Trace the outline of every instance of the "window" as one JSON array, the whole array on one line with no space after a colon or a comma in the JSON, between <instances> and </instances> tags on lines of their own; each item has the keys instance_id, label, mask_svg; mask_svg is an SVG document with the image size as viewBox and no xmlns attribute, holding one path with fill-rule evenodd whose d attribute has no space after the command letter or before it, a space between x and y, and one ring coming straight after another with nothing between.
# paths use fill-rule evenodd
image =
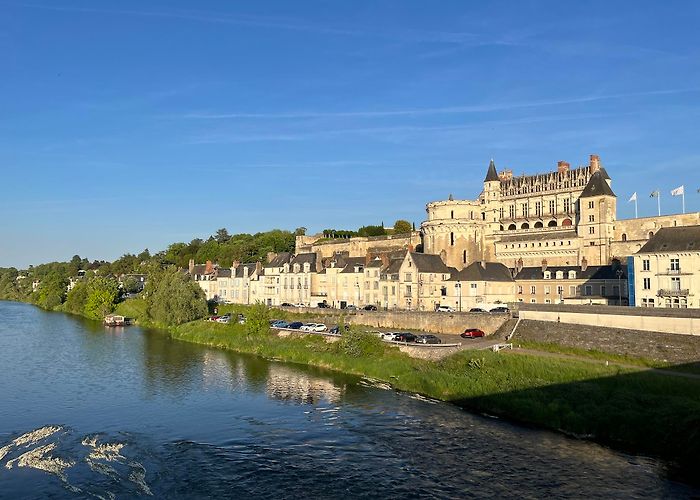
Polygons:
<instances>
[{"instance_id":1,"label":"window","mask_svg":"<svg viewBox=\"0 0 700 500\"><path fill-rule=\"evenodd\" d=\"M549 212L550 214L554 214L555 212L555 202L554 200L550 200L549 203Z\"/></svg>"},{"instance_id":2,"label":"window","mask_svg":"<svg viewBox=\"0 0 700 500\"><path fill-rule=\"evenodd\" d=\"M557 288L557 295L561 298L562 296L563 298L564 288L562 285L558 285Z\"/></svg>"},{"instance_id":3,"label":"window","mask_svg":"<svg viewBox=\"0 0 700 500\"><path fill-rule=\"evenodd\" d=\"M536 299L535 298L531 298L530 301L530 303L534 303L532 304L536 303Z\"/></svg>"},{"instance_id":4,"label":"window","mask_svg":"<svg viewBox=\"0 0 700 500\"><path fill-rule=\"evenodd\" d=\"M551 299L545 299L545 304L550 304L552 303Z\"/></svg>"},{"instance_id":5,"label":"window","mask_svg":"<svg viewBox=\"0 0 700 500\"><path fill-rule=\"evenodd\" d=\"M593 215L589 215L589 222L594 222L595 220L595 216Z\"/></svg>"},{"instance_id":6,"label":"window","mask_svg":"<svg viewBox=\"0 0 700 500\"><path fill-rule=\"evenodd\" d=\"M451 211L451 218L454 219L454 211Z\"/></svg>"},{"instance_id":7,"label":"window","mask_svg":"<svg viewBox=\"0 0 700 500\"><path fill-rule=\"evenodd\" d=\"M467 252L465 249L463 252L463 263L466 263L467 261Z\"/></svg>"},{"instance_id":8,"label":"window","mask_svg":"<svg viewBox=\"0 0 700 500\"><path fill-rule=\"evenodd\" d=\"M650 290L651 288L651 278L643 278L643 289L646 290Z\"/></svg>"},{"instance_id":9,"label":"window","mask_svg":"<svg viewBox=\"0 0 700 500\"><path fill-rule=\"evenodd\" d=\"M563 209L565 213L571 212L570 211L571 207L571 200L567 198L563 200Z\"/></svg>"},{"instance_id":10,"label":"window","mask_svg":"<svg viewBox=\"0 0 700 500\"><path fill-rule=\"evenodd\" d=\"M500 207L500 219L503 219L504 217L504 208L502 207Z\"/></svg>"},{"instance_id":11,"label":"window","mask_svg":"<svg viewBox=\"0 0 700 500\"><path fill-rule=\"evenodd\" d=\"M510 218L514 218L515 216L515 205L510 205L509 208L509 216Z\"/></svg>"},{"instance_id":12,"label":"window","mask_svg":"<svg viewBox=\"0 0 700 500\"><path fill-rule=\"evenodd\" d=\"M649 259L645 259L642 261L643 265L643 271L649 271L650 269L650 261Z\"/></svg>"},{"instance_id":13,"label":"window","mask_svg":"<svg viewBox=\"0 0 700 500\"><path fill-rule=\"evenodd\" d=\"M577 288L575 285L571 285L570 287L569 285L569 295L573 297L574 296L576 296L577 292Z\"/></svg>"},{"instance_id":14,"label":"window","mask_svg":"<svg viewBox=\"0 0 700 500\"><path fill-rule=\"evenodd\" d=\"M535 293L536 295L536 286L534 285L533 284L530 288L530 294L534 295Z\"/></svg>"},{"instance_id":15,"label":"window","mask_svg":"<svg viewBox=\"0 0 700 500\"><path fill-rule=\"evenodd\" d=\"M556 279L563 279L564 275L563 271L556 271L556 275L555 273Z\"/></svg>"},{"instance_id":16,"label":"window","mask_svg":"<svg viewBox=\"0 0 700 500\"><path fill-rule=\"evenodd\" d=\"M670 270L673 271L680 271L680 267L679 260L678 258L674 258L670 259Z\"/></svg>"},{"instance_id":17,"label":"window","mask_svg":"<svg viewBox=\"0 0 700 500\"><path fill-rule=\"evenodd\" d=\"M594 201L589 201L588 203L588 207L589 209L593 209L594 207Z\"/></svg>"},{"instance_id":18,"label":"window","mask_svg":"<svg viewBox=\"0 0 700 500\"><path fill-rule=\"evenodd\" d=\"M551 279L551 271L544 271L544 276L543 276L545 280Z\"/></svg>"},{"instance_id":19,"label":"window","mask_svg":"<svg viewBox=\"0 0 700 500\"><path fill-rule=\"evenodd\" d=\"M570 270L568 273L568 279L576 279L576 271Z\"/></svg>"},{"instance_id":20,"label":"window","mask_svg":"<svg viewBox=\"0 0 700 500\"><path fill-rule=\"evenodd\" d=\"M535 214L538 216L542 215L542 203L538 201L536 201L535 204Z\"/></svg>"},{"instance_id":21,"label":"window","mask_svg":"<svg viewBox=\"0 0 700 500\"><path fill-rule=\"evenodd\" d=\"M605 296L606 294L606 287L603 285L601 285L601 296ZM616 285L613 289L614 291L614 295L617 295L617 293L615 293L615 289L617 288Z\"/></svg>"},{"instance_id":22,"label":"window","mask_svg":"<svg viewBox=\"0 0 700 500\"><path fill-rule=\"evenodd\" d=\"M454 246L454 234L452 231L450 234L450 245L453 246Z\"/></svg>"},{"instance_id":23,"label":"window","mask_svg":"<svg viewBox=\"0 0 700 500\"><path fill-rule=\"evenodd\" d=\"M528 217L529 215L529 208L527 203L523 203L522 205L521 203L522 215L524 217Z\"/></svg>"},{"instance_id":24,"label":"window","mask_svg":"<svg viewBox=\"0 0 700 500\"><path fill-rule=\"evenodd\" d=\"M477 289L477 283L471 283L470 286L471 289Z\"/></svg>"},{"instance_id":25,"label":"window","mask_svg":"<svg viewBox=\"0 0 700 500\"><path fill-rule=\"evenodd\" d=\"M680 281L680 277L672 277L671 280L671 290L674 291L679 291L681 290Z\"/></svg>"},{"instance_id":26,"label":"window","mask_svg":"<svg viewBox=\"0 0 700 500\"><path fill-rule=\"evenodd\" d=\"M412 273L405 273L405 277L404 281L412 281Z\"/></svg>"},{"instance_id":27,"label":"window","mask_svg":"<svg viewBox=\"0 0 700 500\"><path fill-rule=\"evenodd\" d=\"M406 295L410 296L412 293L412 287L409 285L407 285L406 288Z\"/></svg>"},{"instance_id":28,"label":"window","mask_svg":"<svg viewBox=\"0 0 700 500\"><path fill-rule=\"evenodd\" d=\"M627 237L626 233L623 233L622 236L622 241L625 242L627 241Z\"/></svg>"},{"instance_id":29,"label":"window","mask_svg":"<svg viewBox=\"0 0 700 500\"><path fill-rule=\"evenodd\" d=\"M595 234L595 227L589 227L589 234Z\"/></svg>"},{"instance_id":30,"label":"window","mask_svg":"<svg viewBox=\"0 0 700 500\"><path fill-rule=\"evenodd\" d=\"M522 295L523 293L523 287L522 285L518 285L518 294Z\"/></svg>"},{"instance_id":31,"label":"window","mask_svg":"<svg viewBox=\"0 0 700 500\"><path fill-rule=\"evenodd\" d=\"M592 294L592 286L590 285L586 285L584 290L584 294L587 296L591 296Z\"/></svg>"},{"instance_id":32,"label":"window","mask_svg":"<svg viewBox=\"0 0 700 500\"><path fill-rule=\"evenodd\" d=\"M547 296L548 295L551 293L551 287L549 286L545 286L544 288L544 292Z\"/></svg>"}]
</instances>

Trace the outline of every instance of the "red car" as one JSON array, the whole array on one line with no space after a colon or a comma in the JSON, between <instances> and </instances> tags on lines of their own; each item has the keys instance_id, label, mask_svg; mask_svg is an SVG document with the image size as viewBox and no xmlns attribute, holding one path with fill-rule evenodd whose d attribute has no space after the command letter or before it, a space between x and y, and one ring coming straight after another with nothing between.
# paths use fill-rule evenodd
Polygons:
<instances>
[{"instance_id":1,"label":"red car","mask_svg":"<svg viewBox=\"0 0 700 500\"><path fill-rule=\"evenodd\" d=\"M467 328L460 336L463 338L474 338L483 337L486 335L485 334L482 330L474 328Z\"/></svg>"}]
</instances>

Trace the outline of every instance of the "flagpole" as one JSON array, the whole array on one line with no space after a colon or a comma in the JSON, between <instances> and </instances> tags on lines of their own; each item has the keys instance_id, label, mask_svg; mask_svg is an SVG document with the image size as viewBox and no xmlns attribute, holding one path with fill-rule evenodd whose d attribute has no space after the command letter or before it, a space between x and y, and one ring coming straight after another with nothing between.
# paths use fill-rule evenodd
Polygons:
<instances>
[{"instance_id":1,"label":"flagpole","mask_svg":"<svg viewBox=\"0 0 700 500\"><path fill-rule=\"evenodd\" d=\"M660 207L660 196L661 198L660 190L657 190L657 198L658 216L662 215L661 214Z\"/></svg>"},{"instance_id":2,"label":"flagpole","mask_svg":"<svg viewBox=\"0 0 700 500\"><path fill-rule=\"evenodd\" d=\"M684 191L683 189L682 198L682 213L685 214L685 202Z\"/></svg>"},{"instance_id":3,"label":"flagpole","mask_svg":"<svg viewBox=\"0 0 700 500\"><path fill-rule=\"evenodd\" d=\"M638 208L637 199L636 196L634 201L635 203L635 218L638 218Z\"/></svg>"}]
</instances>

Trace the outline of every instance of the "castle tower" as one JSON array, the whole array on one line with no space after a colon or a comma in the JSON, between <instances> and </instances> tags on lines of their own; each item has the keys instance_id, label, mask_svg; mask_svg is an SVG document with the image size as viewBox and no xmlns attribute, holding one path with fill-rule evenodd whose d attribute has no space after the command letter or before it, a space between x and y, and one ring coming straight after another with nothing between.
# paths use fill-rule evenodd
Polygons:
<instances>
[{"instance_id":1,"label":"castle tower","mask_svg":"<svg viewBox=\"0 0 700 500\"><path fill-rule=\"evenodd\" d=\"M589 265L604 265L609 264L612 257L610 247L614 234L614 226L616 214L616 196L612 190L603 169L599 167L593 174L580 196L578 201L579 205L579 218L577 229L578 235L581 239L580 261L585 258Z\"/></svg>"},{"instance_id":2,"label":"castle tower","mask_svg":"<svg viewBox=\"0 0 700 500\"><path fill-rule=\"evenodd\" d=\"M482 209L480 218L483 226L482 235L483 240L481 245L483 253L480 260L485 260L487 261L495 259L494 238L500 229L501 185L501 180L497 172L494 160L491 158L484 182L483 199Z\"/></svg>"}]
</instances>

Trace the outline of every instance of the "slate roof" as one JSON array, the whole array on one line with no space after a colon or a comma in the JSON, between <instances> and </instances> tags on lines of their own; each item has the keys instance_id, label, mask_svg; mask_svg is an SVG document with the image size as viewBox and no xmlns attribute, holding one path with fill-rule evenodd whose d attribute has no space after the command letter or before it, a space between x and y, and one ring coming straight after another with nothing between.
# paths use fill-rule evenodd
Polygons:
<instances>
[{"instance_id":1,"label":"slate roof","mask_svg":"<svg viewBox=\"0 0 700 500\"><path fill-rule=\"evenodd\" d=\"M248 268L248 276L250 276L255 272L256 268L256 263L245 263L247 264L242 264L237 267L235 277L240 278L244 277L244 268Z\"/></svg>"},{"instance_id":2,"label":"slate roof","mask_svg":"<svg viewBox=\"0 0 700 500\"><path fill-rule=\"evenodd\" d=\"M483 281L506 282L512 282L514 281L509 268L500 263L486 262L483 267L480 262L474 262L460 271L453 274L448 281Z\"/></svg>"},{"instance_id":3,"label":"slate roof","mask_svg":"<svg viewBox=\"0 0 700 500\"><path fill-rule=\"evenodd\" d=\"M381 268L383 264L382 260L380 259L372 259L368 264L367 263L365 267L370 268Z\"/></svg>"},{"instance_id":4,"label":"slate roof","mask_svg":"<svg viewBox=\"0 0 700 500\"><path fill-rule=\"evenodd\" d=\"M298 264L302 266L308 262L311 266L312 271L315 271L315 267L317 255L316 253L302 253L293 257L290 263L291 265Z\"/></svg>"},{"instance_id":5,"label":"slate roof","mask_svg":"<svg viewBox=\"0 0 700 500\"><path fill-rule=\"evenodd\" d=\"M449 269L442 260L439 255L418 253L416 252L411 252L411 256L417 268L418 272L429 273L448 273Z\"/></svg>"},{"instance_id":6,"label":"slate roof","mask_svg":"<svg viewBox=\"0 0 700 500\"><path fill-rule=\"evenodd\" d=\"M230 278L231 276L231 269L227 268L221 268L217 270L216 275L217 277L226 278Z\"/></svg>"},{"instance_id":7,"label":"slate roof","mask_svg":"<svg viewBox=\"0 0 700 500\"><path fill-rule=\"evenodd\" d=\"M345 261L345 266L341 273L355 273L354 269L357 265L360 269L360 273L364 269L365 263L365 257L347 257L343 260Z\"/></svg>"},{"instance_id":8,"label":"slate roof","mask_svg":"<svg viewBox=\"0 0 700 500\"><path fill-rule=\"evenodd\" d=\"M403 259L392 259L387 267L383 272L382 274L395 274L399 273L401 266L403 262Z\"/></svg>"},{"instance_id":9,"label":"slate roof","mask_svg":"<svg viewBox=\"0 0 700 500\"><path fill-rule=\"evenodd\" d=\"M602 172L599 170L592 175L580 196L580 198L584 198L604 195L616 197L616 196L608 184Z\"/></svg>"},{"instance_id":10,"label":"slate roof","mask_svg":"<svg viewBox=\"0 0 700 500\"><path fill-rule=\"evenodd\" d=\"M675 252L676 251L700 251L700 225L693 226L660 228L637 253Z\"/></svg>"},{"instance_id":11,"label":"slate roof","mask_svg":"<svg viewBox=\"0 0 700 500\"><path fill-rule=\"evenodd\" d=\"M605 266L588 266L585 271L579 266L548 266L546 270L552 272L552 279L555 279L556 271L563 271L564 275L564 279L568 279L568 275L569 271L576 271L576 279L592 280L593 279L617 279L618 277L616 272L619 267L623 270L622 281L627 279L627 265L615 266L607 265ZM537 267L524 267L520 272L515 275L515 280L544 280L544 275L541 266Z\"/></svg>"},{"instance_id":12,"label":"slate roof","mask_svg":"<svg viewBox=\"0 0 700 500\"><path fill-rule=\"evenodd\" d=\"M611 179L609 175L604 167L600 167L600 171L604 179L609 180Z\"/></svg>"},{"instance_id":13,"label":"slate roof","mask_svg":"<svg viewBox=\"0 0 700 500\"><path fill-rule=\"evenodd\" d=\"M200 265L195 265L191 273L193 275L201 275L205 274L206 266L207 265L202 264Z\"/></svg>"},{"instance_id":14,"label":"slate roof","mask_svg":"<svg viewBox=\"0 0 700 500\"><path fill-rule=\"evenodd\" d=\"M488 169L487 174L484 180L484 182L495 181L500 181L500 179L497 172L494 161L495 160L491 159Z\"/></svg>"},{"instance_id":15,"label":"slate roof","mask_svg":"<svg viewBox=\"0 0 700 500\"><path fill-rule=\"evenodd\" d=\"M286 263L290 262L291 257L291 253L287 252L280 252L271 262L267 263L264 267L282 267Z\"/></svg>"}]
</instances>

